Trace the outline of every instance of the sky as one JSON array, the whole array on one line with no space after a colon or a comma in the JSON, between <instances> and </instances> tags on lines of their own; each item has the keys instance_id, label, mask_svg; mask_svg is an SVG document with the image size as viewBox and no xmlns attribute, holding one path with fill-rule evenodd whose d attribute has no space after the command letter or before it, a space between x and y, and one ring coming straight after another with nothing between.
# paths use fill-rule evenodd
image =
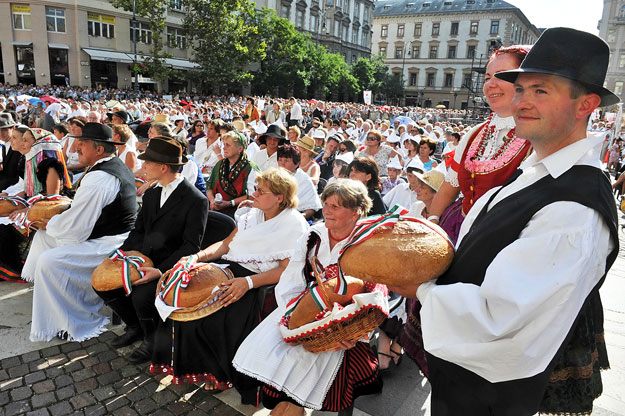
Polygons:
<instances>
[{"instance_id":1,"label":"sky","mask_svg":"<svg viewBox=\"0 0 625 416\"><path fill-rule=\"evenodd\" d=\"M564 26L586 31L598 35L597 25L602 14L603 4L603 0L504 0L519 8L536 28L544 28Z\"/></svg>"}]
</instances>

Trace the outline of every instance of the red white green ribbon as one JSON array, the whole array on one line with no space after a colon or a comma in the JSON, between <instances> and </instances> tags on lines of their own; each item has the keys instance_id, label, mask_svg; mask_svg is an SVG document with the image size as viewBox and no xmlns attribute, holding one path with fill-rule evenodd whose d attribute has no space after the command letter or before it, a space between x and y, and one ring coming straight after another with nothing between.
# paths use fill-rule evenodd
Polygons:
<instances>
[{"instance_id":1,"label":"red white green ribbon","mask_svg":"<svg viewBox=\"0 0 625 416\"><path fill-rule=\"evenodd\" d=\"M53 194L49 195L38 194L26 200L27 207L33 207L31 206L40 201L66 201L71 202L71 199L62 195L57 194ZM27 220L27 214L17 223L20 227L28 229L32 223Z\"/></svg>"},{"instance_id":2,"label":"red white green ribbon","mask_svg":"<svg viewBox=\"0 0 625 416\"><path fill-rule=\"evenodd\" d=\"M139 182L143 184L147 183L148 181L144 179L137 177L135 179L136 182Z\"/></svg>"},{"instance_id":3,"label":"red white green ribbon","mask_svg":"<svg viewBox=\"0 0 625 416\"><path fill-rule=\"evenodd\" d=\"M109 255L109 259L113 261L117 261L118 260L122 262L122 279L124 290L128 296L132 290L131 271L130 266L134 267L142 278L145 274L139 270L142 264L145 263L146 259L142 257L138 256L127 256L123 251L118 249L114 251Z\"/></svg>"},{"instance_id":4,"label":"red white green ribbon","mask_svg":"<svg viewBox=\"0 0 625 416\"><path fill-rule=\"evenodd\" d=\"M329 309L329 305L327 305L321 293L321 289L316 282L312 281L308 283L306 289L297 296L287 303L286 308L285 317L291 316L297 306L306 293L310 292L312 297L314 301L322 312Z\"/></svg>"},{"instance_id":5,"label":"red white green ribbon","mask_svg":"<svg viewBox=\"0 0 625 416\"><path fill-rule=\"evenodd\" d=\"M28 205L27 201L20 197L16 196L8 196L6 197L0 197L0 200L4 200L9 202L14 206L23 205L21 206L27 207Z\"/></svg>"},{"instance_id":6,"label":"red white green ribbon","mask_svg":"<svg viewBox=\"0 0 625 416\"><path fill-rule=\"evenodd\" d=\"M161 300L163 300L172 289L174 291L173 302L173 307L179 307L179 299L181 290L186 288L190 281L189 272L192 270L202 266L202 263L194 263L197 257L193 254L184 262L178 262L171 271L167 280L162 283L160 292Z\"/></svg>"}]
</instances>

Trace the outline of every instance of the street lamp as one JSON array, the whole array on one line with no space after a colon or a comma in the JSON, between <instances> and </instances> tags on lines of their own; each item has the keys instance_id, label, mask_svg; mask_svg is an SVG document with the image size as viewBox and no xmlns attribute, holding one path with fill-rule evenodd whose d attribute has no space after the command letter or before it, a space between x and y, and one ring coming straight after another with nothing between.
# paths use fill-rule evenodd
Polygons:
<instances>
[{"instance_id":1,"label":"street lamp","mask_svg":"<svg viewBox=\"0 0 625 416\"><path fill-rule=\"evenodd\" d=\"M457 96L458 96L458 93L456 89L452 89L450 92L450 94L453 94L454 100L453 99L453 104L452 108L455 109Z\"/></svg>"},{"instance_id":2,"label":"street lamp","mask_svg":"<svg viewBox=\"0 0 625 416\"><path fill-rule=\"evenodd\" d=\"M405 104L406 89L404 76L405 64L406 56L410 57L410 50L408 50L409 41L405 41L404 44L403 53L402 66L401 81L403 96L404 106Z\"/></svg>"},{"instance_id":3,"label":"street lamp","mask_svg":"<svg viewBox=\"0 0 625 416\"><path fill-rule=\"evenodd\" d=\"M137 34L138 36L136 24L137 23L136 18L136 0L133 0L133 16L132 20L133 34L134 60L134 64L133 66L135 71L134 82L134 89L136 94L138 94L139 88L138 78L137 63Z\"/></svg>"}]
</instances>

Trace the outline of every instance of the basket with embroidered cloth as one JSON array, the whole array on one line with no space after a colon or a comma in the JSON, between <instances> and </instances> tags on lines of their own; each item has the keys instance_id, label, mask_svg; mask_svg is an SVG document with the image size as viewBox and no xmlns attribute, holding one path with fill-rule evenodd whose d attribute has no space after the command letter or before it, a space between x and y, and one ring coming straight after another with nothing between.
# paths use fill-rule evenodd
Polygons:
<instances>
[{"instance_id":1,"label":"basket with embroidered cloth","mask_svg":"<svg viewBox=\"0 0 625 416\"><path fill-rule=\"evenodd\" d=\"M0 197L0 217L8 216L13 212L17 210L23 209L28 207L27 201L22 198L15 196L12 197L9 196L5 197Z\"/></svg>"},{"instance_id":2,"label":"basket with embroidered cloth","mask_svg":"<svg viewBox=\"0 0 625 416\"><path fill-rule=\"evenodd\" d=\"M153 263L148 257L137 251L123 251L118 249L114 251L98 266L93 270L91 282L94 289L98 291L109 291L123 287L128 295L132 292L132 283L143 277L143 273L138 270L141 267L153 267Z\"/></svg>"},{"instance_id":3,"label":"basket with embroidered cloth","mask_svg":"<svg viewBox=\"0 0 625 416\"><path fill-rule=\"evenodd\" d=\"M157 302L162 302L170 309L169 318L178 321L193 321L209 315L222 308L221 302L218 301L222 291L221 283L234 278L232 272L227 268L216 264L198 263L191 264L188 260L187 262L178 262L173 268L162 275L157 286Z\"/></svg>"},{"instance_id":4,"label":"basket with embroidered cloth","mask_svg":"<svg viewBox=\"0 0 625 416\"><path fill-rule=\"evenodd\" d=\"M396 204L387 214L365 218L358 223L348 242L342 250L339 259L339 266L344 273L364 280L392 286L400 286L421 283L435 279L444 273L450 265L454 255L454 247L444 230L429 221L407 216L408 210Z\"/></svg>"}]
</instances>

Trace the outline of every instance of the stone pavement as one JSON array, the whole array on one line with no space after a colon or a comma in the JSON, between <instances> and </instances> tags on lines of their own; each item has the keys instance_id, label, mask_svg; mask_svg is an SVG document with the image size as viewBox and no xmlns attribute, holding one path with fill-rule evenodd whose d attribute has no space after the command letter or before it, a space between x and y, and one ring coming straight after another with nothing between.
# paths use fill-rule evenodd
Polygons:
<instances>
[{"instance_id":1,"label":"stone pavement","mask_svg":"<svg viewBox=\"0 0 625 416\"><path fill-rule=\"evenodd\" d=\"M116 350L110 346L110 340L122 329L118 325L98 338L79 343L72 343L55 340L49 343L31 343L28 338L32 300L32 285L3 282L0 286L0 416L23 414L38 415L236 415L265 416L268 410L240 405L238 394L233 389L213 396L198 386L174 386L169 376L154 376L148 373L145 366L131 366L126 359L133 347ZM620 254L601 290L605 314L606 339L611 366L610 370L603 372L604 393L595 403L593 415L604 416L625 415L625 249ZM385 377L385 388L381 395L361 397L357 400L353 416L429 416L429 385L411 360L405 357L396 371ZM309 415L319 416L330 413L307 411ZM625 233L620 231L621 245L625 248ZM620 222L625 223L625 215Z\"/></svg>"}]
</instances>

